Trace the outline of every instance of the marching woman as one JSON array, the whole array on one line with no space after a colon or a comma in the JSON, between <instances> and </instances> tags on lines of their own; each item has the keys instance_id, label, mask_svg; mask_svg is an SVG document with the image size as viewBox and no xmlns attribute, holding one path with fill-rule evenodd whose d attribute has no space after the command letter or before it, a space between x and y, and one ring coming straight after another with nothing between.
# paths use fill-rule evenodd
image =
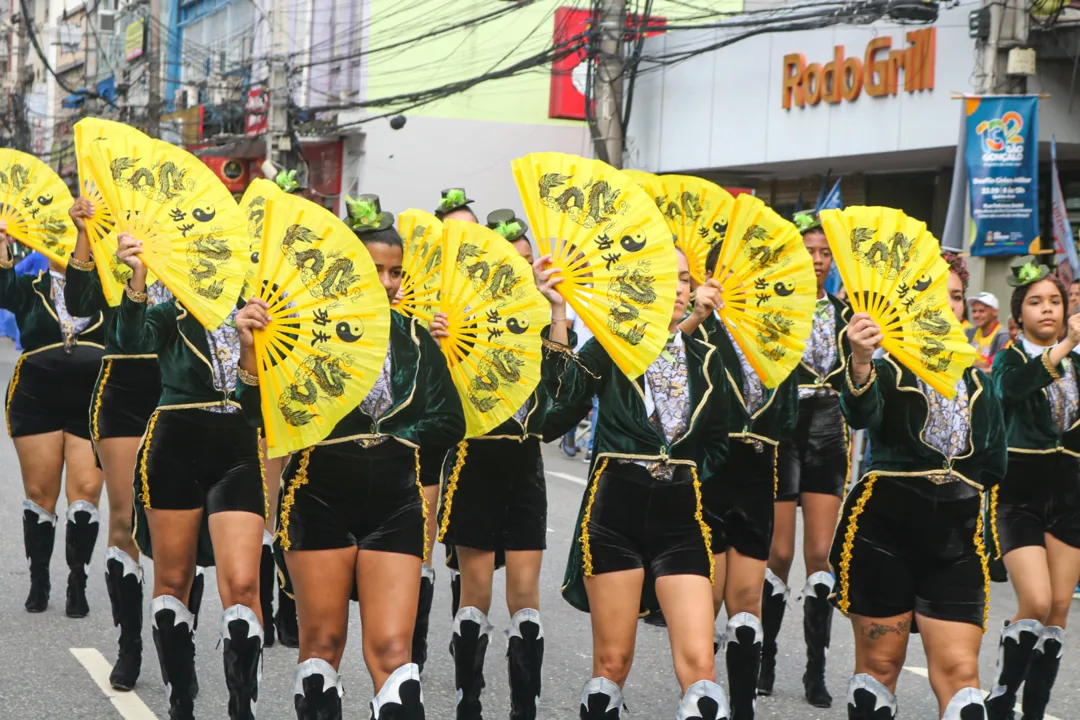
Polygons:
<instances>
[{"instance_id":1,"label":"marching woman","mask_svg":"<svg viewBox=\"0 0 1080 720\"><path fill-rule=\"evenodd\" d=\"M989 576L980 509L984 489L996 484L1005 471L1006 453L1001 406L995 386L982 371L969 366L956 385L956 396L949 400L888 355L874 361L873 356L884 335L868 314L853 314L847 330L851 348L840 403L850 427L870 431L871 459L868 472L855 484L844 502L829 559L838 581L833 601L852 622L855 641L855 673L847 687L848 717L852 720L890 720L897 716L896 683L904 662L911 631L921 633L929 667L929 677L943 720L983 718L983 701L978 678L978 655L987 617ZM948 280L949 301L958 321L963 314L966 270L961 259L947 255L951 268Z\"/></svg>"},{"instance_id":2,"label":"marching woman","mask_svg":"<svg viewBox=\"0 0 1080 720\"><path fill-rule=\"evenodd\" d=\"M257 430L247 423L234 396L239 346L234 314L215 330L206 330L178 300L149 306L146 284L147 269L140 258L142 242L127 233L119 234L117 257L133 271L117 314L115 341L124 355L157 355L161 376L162 393L138 449L134 476L135 538L140 550L154 559L154 589L150 607L154 638L169 699L170 720L193 718L194 616L189 607L196 565L216 565L219 595L225 609L221 623L225 676L229 694L229 718L253 718L261 678L263 634L259 595L259 575L265 506L265 480L261 471Z\"/></svg>"},{"instance_id":3,"label":"marching woman","mask_svg":"<svg viewBox=\"0 0 1080 720\"><path fill-rule=\"evenodd\" d=\"M337 425L327 440L291 456L282 478L279 535L297 606L300 636L299 664L295 672L295 710L301 720L331 720L342 717L342 688L338 672L345 647L350 597L356 588L363 631L363 655L376 692L370 706L372 718L379 720L421 720L424 716L419 670L410 658L425 541L425 507L418 477L419 447L429 444L451 447L463 438L466 423L440 347L418 323L391 310L390 342L382 373L366 399ZM390 213L381 212L377 196L366 195L348 203L349 223L370 253L391 303L396 298L402 277L403 246ZM239 312L241 400L250 416L260 415L253 330L265 328L269 320L265 303L255 297Z\"/></svg>"},{"instance_id":4,"label":"marching woman","mask_svg":"<svg viewBox=\"0 0 1080 720\"><path fill-rule=\"evenodd\" d=\"M800 365L795 369L799 400L798 420L793 434L782 438L778 449L777 480L773 534L762 601L762 621L764 636L757 693L770 696L774 683L778 636L790 590L787 582L795 551L796 507L801 505L804 531L803 552L807 581L803 593L803 631L808 653L803 681L807 702L816 707L829 708L832 700L825 683L826 662L830 640L833 608L828 599L836 583L829 569L828 556L849 470L847 432L838 398L850 350L845 333L851 307L825 291L825 283L834 259L816 213L799 213L794 219L814 264L818 297L811 333Z\"/></svg>"},{"instance_id":5,"label":"marching woman","mask_svg":"<svg viewBox=\"0 0 1080 720\"><path fill-rule=\"evenodd\" d=\"M678 293L669 326L670 340L640 380L630 381L596 339L590 340L576 354L566 326L566 304L556 287L563 279L547 255L535 263L539 288L552 304L552 320L545 345L542 382L556 403L580 410L576 421L587 414L594 395L599 396L599 412L589 484L582 501L579 530L570 554L563 595L573 606L591 613L593 640L593 677L583 688L580 711L581 720L614 720L624 715L622 690L632 663L639 613L658 602L667 622L676 677L684 694L677 715L678 720L728 718L727 698L716 682L711 638L714 620L712 594L713 561L708 529L701 517L701 478L711 466L723 464L727 449L728 394L721 355L710 345L679 331L690 296L690 274L685 256L678 251ZM695 312L711 312L719 295L710 289L700 294Z\"/></svg>"},{"instance_id":6,"label":"marching woman","mask_svg":"<svg viewBox=\"0 0 1080 720\"><path fill-rule=\"evenodd\" d=\"M88 316L100 312L107 317L105 351L90 403L90 434L99 465L103 471L109 504L109 524L106 555L106 586L111 604L114 624L120 628L117 659L110 676L110 683L115 689L132 690L141 672L143 605L143 574L137 547L132 537L133 474L141 438L161 396L161 383L156 354L124 355L118 349L115 336L116 316L108 305L93 261L85 223L94 216L94 206L85 197L76 198L70 214L78 232L76 246L70 259L64 293L68 308L76 315ZM197 620L204 578L201 566L197 568L188 606ZM147 288L148 302L154 305L172 301L173 297L161 282Z\"/></svg>"},{"instance_id":7,"label":"marching woman","mask_svg":"<svg viewBox=\"0 0 1080 720\"><path fill-rule=\"evenodd\" d=\"M1080 357L1075 351L1080 339L1080 316L1066 317L1067 293L1060 280L1029 257L1013 264L1011 312L1021 329L1021 338L996 356L992 374L1001 392L1008 438L1008 471L991 499L992 538L996 554L1002 556L1018 600L1018 611L1001 629L996 679L987 706L990 720L1011 718L1019 687L1024 682L1022 706L1024 720L1042 720L1063 654L1065 628L1074 589L1080 576L1080 443L1077 370Z\"/></svg>"},{"instance_id":8,"label":"marching woman","mask_svg":"<svg viewBox=\"0 0 1080 720\"><path fill-rule=\"evenodd\" d=\"M536 720L545 640L539 612L541 562L546 545L547 523L546 485L540 444L548 408L547 396L541 384L515 415L487 434L461 443L447 456L438 537L455 556L461 579L460 608L456 611L451 646L459 699L456 712L458 720L480 720L484 658L492 625L488 620L497 555L504 553L506 570L506 601L512 618L507 651L512 720ZM527 224L508 209L491 212L487 225L506 238L531 265L534 259ZM447 337L445 316L439 312L431 325L432 335L439 341Z\"/></svg>"},{"instance_id":9,"label":"marching woman","mask_svg":"<svg viewBox=\"0 0 1080 720\"><path fill-rule=\"evenodd\" d=\"M65 268L50 260L48 272L16 277L6 222L0 221L0 307L13 313L18 326L23 352L17 361L6 394L6 419L19 461L26 499L23 504L24 544L30 570L30 589L24 606L29 613L45 612L51 592L50 569L57 520L56 507L63 479L67 502L65 552L69 568L66 604L66 616L80 619L89 613L86 592L87 572L98 534L99 518L98 505L103 480L94 460L86 414L104 347L104 318L99 311L85 317L72 314L65 303Z\"/></svg>"},{"instance_id":10,"label":"marching woman","mask_svg":"<svg viewBox=\"0 0 1080 720\"><path fill-rule=\"evenodd\" d=\"M715 554L716 580L713 590L715 617L725 605L728 618L724 640L717 638L715 652L724 645L731 700L732 720L750 720L755 716L757 689L763 647L762 596L773 531L774 503L777 486L777 447L782 436L792 434L798 413L797 378L794 374L772 391L766 388L715 312L699 312L695 313L680 326L687 332L701 331L706 341L716 347L726 369L725 388L732 395L726 423L731 443L724 466L710 466L702 487L703 514L712 534L712 549ZM696 302L711 292L719 293L719 286L708 269L706 285L694 289ZM717 242L706 257L706 268L715 268L723 246Z\"/></svg>"}]
</instances>

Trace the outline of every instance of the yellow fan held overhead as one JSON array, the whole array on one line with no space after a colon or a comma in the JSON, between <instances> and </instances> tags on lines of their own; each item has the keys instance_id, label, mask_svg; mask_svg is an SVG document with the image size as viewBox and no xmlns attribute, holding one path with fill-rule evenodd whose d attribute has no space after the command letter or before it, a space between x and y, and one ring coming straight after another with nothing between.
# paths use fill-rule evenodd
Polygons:
<instances>
[{"instance_id":1,"label":"yellow fan held overhead","mask_svg":"<svg viewBox=\"0 0 1080 720\"><path fill-rule=\"evenodd\" d=\"M475 437L489 432L511 417L528 402L541 377L542 344L541 331L550 323L550 305L536 288L532 268L513 246L495 231L475 223L451 219L444 222L442 239L443 257L451 260L443 269L439 311L446 315L448 336L441 344L452 378L461 398L466 421L466 437Z\"/></svg>"},{"instance_id":2,"label":"yellow fan held overhead","mask_svg":"<svg viewBox=\"0 0 1080 720\"><path fill-rule=\"evenodd\" d=\"M327 437L338 422L363 402L381 373L388 350L391 319L389 301L367 249L345 223L329 211L301 197L282 192L266 195L258 266L254 283L256 295L269 305L270 324L254 333L259 389L269 457L278 457L313 445Z\"/></svg>"},{"instance_id":3,"label":"yellow fan held overhead","mask_svg":"<svg viewBox=\"0 0 1080 720\"><path fill-rule=\"evenodd\" d=\"M442 285L443 255L443 223L433 215L422 210L410 209L398 214L398 231L403 240L404 251L403 262L402 299L395 307L407 316L418 318L423 326L427 327L439 307L439 297Z\"/></svg>"},{"instance_id":4,"label":"yellow fan held overhead","mask_svg":"<svg viewBox=\"0 0 1080 720\"><path fill-rule=\"evenodd\" d=\"M686 254L691 275L696 282L702 285L705 281L707 256L712 247L724 237L736 201L726 190L715 184L697 177L674 175L664 175L645 187L656 197L657 204L675 237L675 242Z\"/></svg>"},{"instance_id":5,"label":"yellow fan held overhead","mask_svg":"<svg viewBox=\"0 0 1080 720\"><path fill-rule=\"evenodd\" d=\"M974 362L975 354L950 306L947 285L950 266L942 257L938 241L926 228L925 224L895 209L882 207L850 207L843 210L824 210L819 215L853 311L867 313L881 329L884 336L881 346L895 359L945 397L952 398L965 369Z\"/></svg>"},{"instance_id":6,"label":"yellow fan held overhead","mask_svg":"<svg viewBox=\"0 0 1080 720\"><path fill-rule=\"evenodd\" d=\"M719 314L723 323L761 380L767 387L774 388L784 381L800 362L811 333L817 294L817 283L812 260L796 227L752 195L741 195L735 199L713 277L721 285L724 305Z\"/></svg>"},{"instance_id":7,"label":"yellow fan held overhead","mask_svg":"<svg viewBox=\"0 0 1080 720\"><path fill-rule=\"evenodd\" d=\"M66 184L52 169L32 155L11 149L0 149L0 220L7 222L7 234L17 241L43 254L53 261L65 267L76 242L76 230L68 213L74 201Z\"/></svg>"},{"instance_id":8,"label":"yellow fan held overhead","mask_svg":"<svg viewBox=\"0 0 1080 720\"><path fill-rule=\"evenodd\" d=\"M182 149L131 130L106 136L91 143L87 165L91 176L102 195L115 222L116 233L128 232L142 242L141 261L205 327L214 330L231 313L241 292L248 267L249 245L247 221L231 194L207 166Z\"/></svg>"},{"instance_id":9,"label":"yellow fan held overhead","mask_svg":"<svg viewBox=\"0 0 1080 720\"><path fill-rule=\"evenodd\" d=\"M559 153L538 153L513 161L513 171L528 220L533 229L541 256L549 254L564 280L556 287L619 367L630 379L637 379L658 356L667 341L677 290L677 262L671 234L655 203L640 185L627 175L602 162Z\"/></svg>"},{"instance_id":10,"label":"yellow fan held overhead","mask_svg":"<svg viewBox=\"0 0 1080 720\"><path fill-rule=\"evenodd\" d=\"M245 277L241 297L246 300L253 294L255 278L258 271L266 211L266 199L285 194L276 183L259 177L249 184L240 202L240 207L246 218L249 243L246 256L247 262ZM285 227L279 227L275 233L282 234Z\"/></svg>"}]
</instances>

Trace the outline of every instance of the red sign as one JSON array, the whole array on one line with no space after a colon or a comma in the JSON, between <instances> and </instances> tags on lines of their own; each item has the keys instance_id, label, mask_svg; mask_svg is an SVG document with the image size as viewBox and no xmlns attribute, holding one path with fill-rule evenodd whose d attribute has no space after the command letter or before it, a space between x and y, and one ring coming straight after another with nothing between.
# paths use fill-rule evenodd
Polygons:
<instances>
[{"instance_id":1,"label":"red sign","mask_svg":"<svg viewBox=\"0 0 1080 720\"><path fill-rule=\"evenodd\" d=\"M553 43L556 48L570 44L576 48L573 52L552 63L549 103L549 118L586 120L585 98L587 67L584 61L587 55L586 49L593 16L592 11L561 7L555 11ZM631 41L640 35L642 24L637 15L627 16L627 41ZM647 37L662 33L666 22L665 18L653 16L648 19L648 28L662 28L646 32Z\"/></svg>"},{"instance_id":2,"label":"red sign","mask_svg":"<svg viewBox=\"0 0 1080 720\"><path fill-rule=\"evenodd\" d=\"M248 163L246 159L203 156L202 160L215 174L231 193L243 193L249 183Z\"/></svg>"},{"instance_id":3,"label":"red sign","mask_svg":"<svg viewBox=\"0 0 1080 720\"><path fill-rule=\"evenodd\" d=\"M269 99L264 90L257 89L249 91L245 107L246 113L246 136L253 137L265 134L268 128Z\"/></svg>"}]
</instances>

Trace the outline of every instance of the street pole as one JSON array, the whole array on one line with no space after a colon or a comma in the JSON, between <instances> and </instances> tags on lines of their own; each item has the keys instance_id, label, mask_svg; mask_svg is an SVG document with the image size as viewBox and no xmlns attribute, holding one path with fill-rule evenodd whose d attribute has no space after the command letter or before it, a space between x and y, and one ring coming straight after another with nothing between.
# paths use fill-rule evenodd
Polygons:
<instances>
[{"instance_id":1,"label":"street pole","mask_svg":"<svg viewBox=\"0 0 1080 720\"><path fill-rule=\"evenodd\" d=\"M268 85L266 89L268 117L266 140L266 159L282 167L283 163L282 154L292 148L287 134L288 126L287 110L288 106L288 80L286 64L288 49L285 31L286 17L286 0L273 0L270 20L271 34L270 68Z\"/></svg>"},{"instance_id":2,"label":"street pole","mask_svg":"<svg viewBox=\"0 0 1080 720\"><path fill-rule=\"evenodd\" d=\"M598 49L595 89L595 118L598 134L595 144L600 159L617 168L621 168L623 163L622 99L624 62L623 53L623 39L625 32L625 0L599 0Z\"/></svg>"},{"instance_id":3,"label":"street pole","mask_svg":"<svg viewBox=\"0 0 1080 720\"><path fill-rule=\"evenodd\" d=\"M29 37L28 28L32 18L21 15L17 30L18 42L18 57L16 82L15 86L16 90L13 100L14 119L16 131L15 140L16 148L23 151L30 151L30 138L27 108L27 96L31 87L32 75L29 71L28 63L29 53Z\"/></svg>"},{"instance_id":4,"label":"street pole","mask_svg":"<svg viewBox=\"0 0 1080 720\"><path fill-rule=\"evenodd\" d=\"M148 26L149 36L148 47L148 90L147 117L146 126L148 135L153 138L160 138L160 116L162 108L161 89L160 38L160 27L161 5L160 0L149 0L149 15L146 21Z\"/></svg>"}]
</instances>

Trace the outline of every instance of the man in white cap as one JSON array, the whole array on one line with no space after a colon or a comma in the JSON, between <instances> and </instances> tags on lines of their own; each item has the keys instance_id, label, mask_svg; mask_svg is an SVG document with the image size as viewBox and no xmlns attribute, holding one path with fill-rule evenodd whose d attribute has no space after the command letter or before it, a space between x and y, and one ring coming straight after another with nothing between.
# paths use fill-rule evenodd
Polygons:
<instances>
[{"instance_id":1,"label":"man in white cap","mask_svg":"<svg viewBox=\"0 0 1080 720\"><path fill-rule=\"evenodd\" d=\"M970 313L973 327L966 331L968 339L978 352L979 357L974 365L984 370L989 369L997 352L1005 347L1009 341L1007 330L998 322L999 302L994 294L987 292L982 292L969 300Z\"/></svg>"}]
</instances>

